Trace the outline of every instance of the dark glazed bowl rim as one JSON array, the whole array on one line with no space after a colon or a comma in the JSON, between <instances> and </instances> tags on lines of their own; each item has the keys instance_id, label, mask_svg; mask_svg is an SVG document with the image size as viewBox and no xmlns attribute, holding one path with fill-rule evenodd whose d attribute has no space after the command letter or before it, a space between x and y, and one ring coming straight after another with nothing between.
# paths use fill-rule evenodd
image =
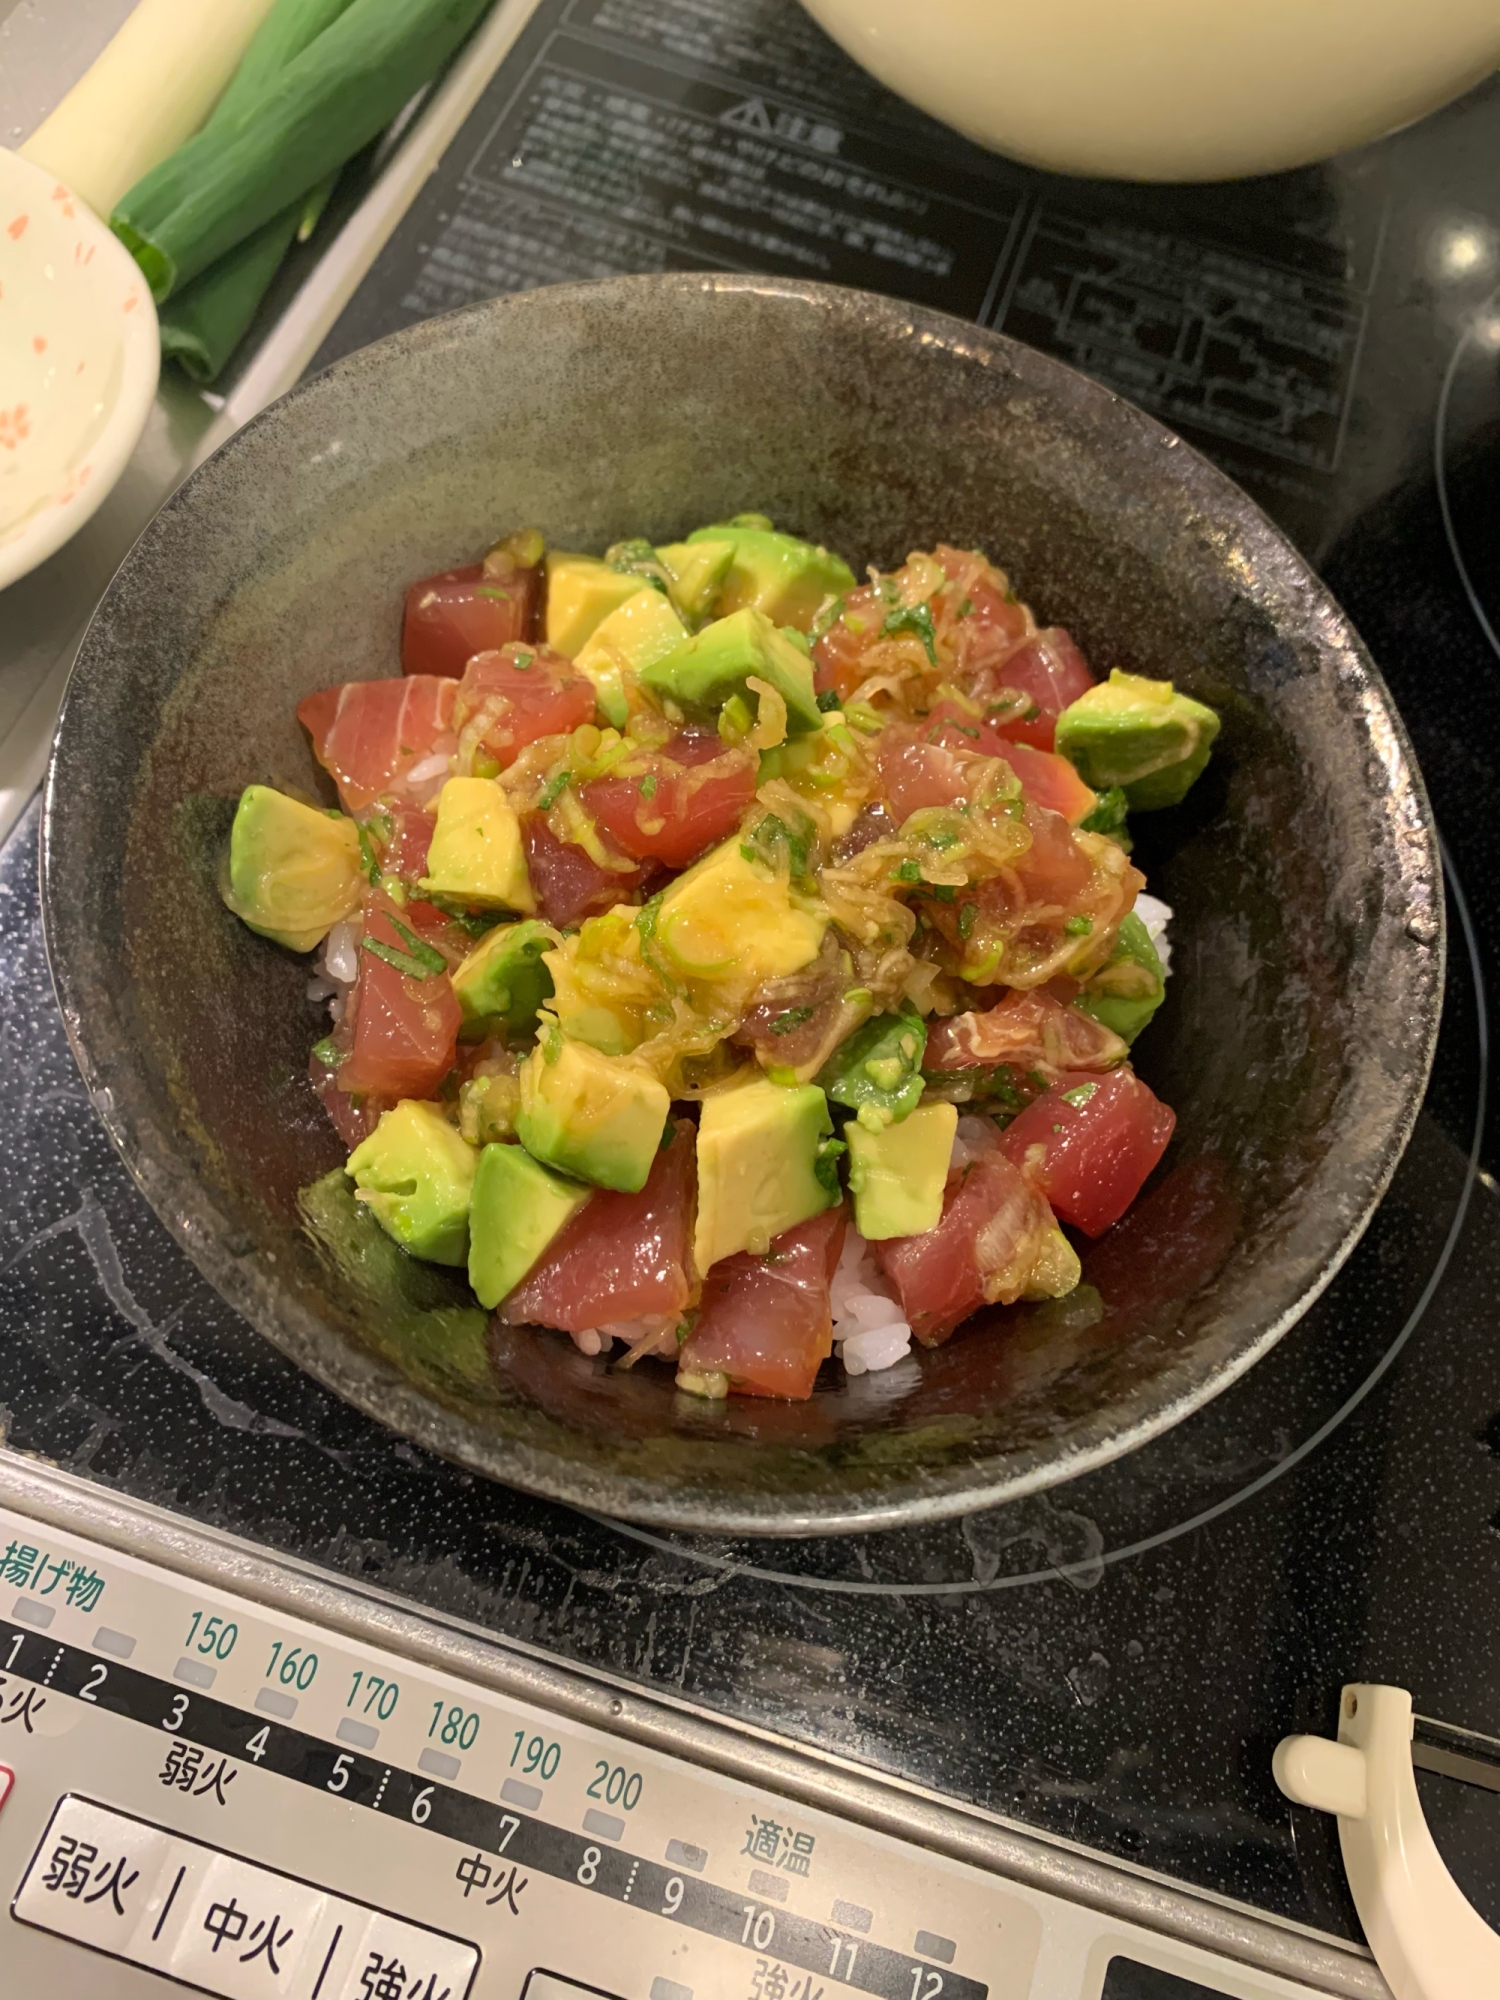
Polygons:
<instances>
[{"instance_id":1,"label":"dark glazed bowl rim","mask_svg":"<svg viewBox=\"0 0 1500 2000\"><path fill-rule=\"evenodd\" d=\"M1445 941L1438 842L1427 799L1404 729L1375 666L1334 600L1291 544L1242 490L1154 419L1061 362L977 325L881 296L779 278L687 274L613 278L502 297L395 333L300 384L242 428L180 486L141 535L89 624L68 684L44 788L40 867L45 945L68 1036L95 1108L136 1183L176 1240L225 1299L289 1358L366 1414L441 1456L514 1487L596 1513L685 1532L793 1536L856 1532L952 1518L1050 1487L1107 1463L1167 1430L1244 1374L1313 1305L1352 1252L1390 1181L1421 1106L1438 1034ZM337 392L337 385L459 337L509 341L544 336L548 318L582 296L616 298L623 313L641 295L747 294L797 310L857 312L885 338L953 352L967 363L1002 370L1024 393L1121 433L1146 463L1170 443L1173 486L1229 532L1244 580L1239 587L1282 631L1292 622L1364 715L1382 772L1383 849L1407 894L1408 934L1424 950L1395 958L1395 989L1382 996L1402 1078L1392 1106L1352 1171L1343 1157L1320 1234L1298 1252L1309 1274L1292 1300L1229 1347L1174 1372L1169 1392L1138 1389L1065 1450L983 1458L904 1479L869 1499L679 1487L569 1462L562 1454L487 1432L425 1395L389 1362L351 1346L281 1287L273 1259L235 1245L235 1231L159 1117L125 1038L95 1031L86 1001L110 975L103 947L80 917L66 890L67 803L59 788L59 765L110 665L107 627L127 573L196 508L213 466L277 424L288 407ZM1327 1158L1311 1176L1314 1191L1330 1179Z\"/></svg>"}]
</instances>

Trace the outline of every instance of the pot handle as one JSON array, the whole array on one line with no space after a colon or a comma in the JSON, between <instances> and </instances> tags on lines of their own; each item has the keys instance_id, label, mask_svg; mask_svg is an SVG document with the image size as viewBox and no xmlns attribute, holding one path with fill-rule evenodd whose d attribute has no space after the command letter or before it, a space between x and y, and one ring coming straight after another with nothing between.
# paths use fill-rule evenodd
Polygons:
<instances>
[{"instance_id":1,"label":"pot handle","mask_svg":"<svg viewBox=\"0 0 1500 2000\"><path fill-rule=\"evenodd\" d=\"M1282 1792L1292 1801L1337 1815L1342 1856L1357 1912L1378 1967L1398 2000L1494 2000L1500 1993L1500 1940L1463 1895L1442 1860L1420 1807L1411 1756L1412 1700L1407 1690L1373 1684L1348 1684L1342 1691L1337 1742L1311 1735L1284 1737L1273 1755L1273 1775Z\"/></svg>"}]
</instances>

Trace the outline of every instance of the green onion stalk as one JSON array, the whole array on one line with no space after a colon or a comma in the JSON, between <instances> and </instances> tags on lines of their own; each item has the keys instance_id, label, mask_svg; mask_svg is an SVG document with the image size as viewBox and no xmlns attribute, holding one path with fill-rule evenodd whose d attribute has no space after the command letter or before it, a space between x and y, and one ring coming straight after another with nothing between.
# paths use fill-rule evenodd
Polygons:
<instances>
[{"instance_id":1,"label":"green onion stalk","mask_svg":"<svg viewBox=\"0 0 1500 2000\"><path fill-rule=\"evenodd\" d=\"M178 354L200 379L211 379L241 336L292 240L349 158L374 139L459 47L492 0L278 0L206 125L126 194L111 217L111 226L137 259L159 304L174 301L162 315L164 351Z\"/></svg>"},{"instance_id":2,"label":"green onion stalk","mask_svg":"<svg viewBox=\"0 0 1500 2000\"><path fill-rule=\"evenodd\" d=\"M175 357L191 376L205 383L215 379L241 340L294 238L306 240L332 191L336 176L330 176L313 194L292 205L258 229L164 304L159 314L162 354ZM211 133L250 108L275 77L345 11L351 0L276 0L202 130Z\"/></svg>"}]
</instances>

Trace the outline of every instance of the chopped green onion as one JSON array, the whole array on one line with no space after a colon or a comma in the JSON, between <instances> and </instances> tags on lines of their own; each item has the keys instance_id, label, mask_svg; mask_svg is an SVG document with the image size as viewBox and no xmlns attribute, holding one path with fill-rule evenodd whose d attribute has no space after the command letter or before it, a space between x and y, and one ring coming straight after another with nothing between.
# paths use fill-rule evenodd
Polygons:
<instances>
[{"instance_id":1,"label":"chopped green onion","mask_svg":"<svg viewBox=\"0 0 1500 2000\"><path fill-rule=\"evenodd\" d=\"M967 941L971 935L978 915L978 904L971 901L963 904L960 909L957 921L957 927L960 938Z\"/></svg>"},{"instance_id":2,"label":"chopped green onion","mask_svg":"<svg viewBox=\"0 0 1500 2000\"><path fill-rule=\"evenodd\" d=\"M830 688L818 693L816 697L816 705L821 712L828 713L838 710L840 706L840 699L836 689Z\"/></svg>"},{"instance_id":3,"label":"chopped green onion","mask_svg":"<svg viewBox=\"0 0 1500 2000\"><path fill-rule=\"evenodd\" d=\"M1091 934L1093 927L1093 918L1087 915L1075 915L1067 920L1064 925L1065 934L1079 936L1085 936Z\"/></svg>"},{"instance_id":4,"label":"chopped green onion","mask_svg":"<svg viewBox=\"0 0 1500 2000\"><path fill-rule=\"evenodd\" d=\"M920 639L931 663L936 664L935 632L930 607L924 603L914 606L904 607L887 614L882 627L883 635L889 637L911 634Z\"/></svg>"},{"instance_id":5,"label":"chopped green onion","mask_svg":"<svg viewBox=\"0 0 1500 2000\"><path fill-rule=\"evenodd\" d=\"M1086 1105L1099 1088L1097 1083L1092 1081L1077 1086L1061 1093L1061 1101L1075 1108L1081 1108ZM1060 1126L1053 1129L1060 1130Z\"/></svg>"},{"instance_id":6,"label":"chopped green onion","mask_svg":"<svg viewBox=\"0 0 1500 2000\"><path fill-rule=\"evenodd\" d=\"M536 810L543 812L550 809L570 783L572 773L565 769L554 776L546 785L537 800Z\"/></svg>"},{"instance_id":7,"label":"chopped green onion","mask_svg":"<svg viewBox=\"0 0 1500 2000\"><path fill-rule=\"evenodd\" d=\"M642 799L649 802L655 796L658 786L658 776L653 771L641 779L638 786L638 790Z\"/></svg>"}]
</instances>

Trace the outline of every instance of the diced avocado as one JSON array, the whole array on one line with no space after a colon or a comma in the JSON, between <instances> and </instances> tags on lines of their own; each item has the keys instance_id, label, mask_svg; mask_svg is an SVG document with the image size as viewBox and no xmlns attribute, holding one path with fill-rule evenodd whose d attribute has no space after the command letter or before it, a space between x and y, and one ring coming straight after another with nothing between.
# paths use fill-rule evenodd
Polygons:
<instances>
[{"instance_id":1,"label":"diced avocado","mask_svg":"<svg viewBox=\"0 0 1500 2000\"><path fill-rule=\"evenodd\" d=\"M576 655L575 665L595 683L600 706L614 727L624 728L630 718L625 689L625 674L639 674L676 650L688 637L687 630L669 599L654 587L638 591L601 621Z\"/></svg>"},{"instance_id":2,"label":"diced avocado","mask_svg":"<svg viewBox=\"0 0 1500 2000\"><path fill-rule=\"evenodd\" d=\"M788 735L796 735L821 729L824 718L817 705L811 660L807 652L757 609L745 608L719 619L643 670L641 682L660 698L672 700L689 713L712 716L737 695L753 714L757 696L746 685L752 676L776 689L786 703Z\"/></svg>"},{"instance_id":3,"label":"diced avocado","mask_svg":"<svg viewBox=\"0 0 1500 2000\"><path fill-rule=\"evenodd\" d=\"M1175 690L1172 683L1133 675L1115 669L1107 682L1094 686L1063 711L1056 724L1056 747L1096 791L1122 788L1131 810L1157 809L1178 804L1205 766L1221 723L1214 710Z\"/></svg>"},{"instance_id":4,"label":"diced avocado","mask_svg":"<svg viewBox=\"0 0 1500 2000\"><path fill-rule=\"evenodd\" d=\"M250 928L295 951L312 951L331 927L358 910L365 879L358 828L341 814L308 806L267 786L251 785L241 795L233 820L223 900Z\"/></svg>"},{"instance_id":5,"label":"diced avocado","mask_svg":"<svg viewBox=\"0 0 1500 2000\"><path fill-rule=\"evenodd\" d=\"M1060 1228L1054 1225L1046 1238L1030 1273L1022 1296L1028 1300L1040 1300L1066 1297L1078 1287L1082 1277L1080 1258Z\"/></svg>"},{"instance_id":6,"label":"diced avocado","mask_svg":"<svg viewBox=\"0 0 1500 2000\"><path fill-rule=\"evenodd\" d=\"M868 1241L918 1235L936 1227L942 1216L943 1201L958 1113L954 1104L936 1103L916 1108L901 1122L874 1131L853 1120L844 1127L849 1151L849 1180L857 1229Z\"/></svg>"},{"instance_id":7,"label":"diced avocado","mask_svg":"<svg viewBox=\"0 0 1500 2000\"><path fill-rule=\"evenodd\" d=\"M1110 959L1084 984L1073 1004L1130 1043L1149 1022L1164 998L1165 978L1160 959L1143 920L1132 910L1121 920Z\"/></svg>"},{"instance_id":8,"label":"diced avocado","mask_svg":"<svg viewBox=\"0 0 1500 2000\"><path fill-rule=\"evenodd\" d=\"M452 973L452 985L463 1014L462 1039L481 1040L502 1028L517 1034L534 1029L538 1010L553 993L553 981L541 956L560 942L558 932L535 919L493 927Z\"/></svg>"},{"instance_id":9,"label":"diced avocado","mask_svg":"<svg viewBox=\"0 0 1500 2000\"><path fill-rule=\"evenodd\" d=\"M926 1024L916 1010L909 1007L898 1013L875 1016L849 1036L829 1059L816 1080L831 1099L856 1111L859 1124L873 1133L912 1116L923 1092L922 1064L927 1036Z\"/></svg>"},{"instance_id":10,"label":"diced avocado","mask_svg":"<svg viewBox=\"0 0 1500 2000\"><path fill-rule=\"evenodd\" d=\"M593 1190L550 1171L517 1144L488 1144L480 1155L473 1186L468 1257L468 1279L481 1305L492 1310L526 1277L558 1234L589 1199Z\"/></svg>"},{"instance_id":11,"label":"diced avocado","mask_svg":"<svg viewBox=\"0 0 1500 2000\"><path fill-rule=\"evenodd\" d=\"M602 1054L582 1042L543 1042L523 1066L517 1134L528 1151L542 1162L595 1185L634 1193L644 1186L657 1151L671 1104L666 1089L647 1071Z\"/></svg>"},{"instance_id":12,"label":"diced avocado","mask_svg":"<svg viewBox=\"0 0 1500 2000\"><path fill-rule=\"evenodd\" d=\"M355 1181L361 1199L392 1238L414 1256L446 1265L463 1266L468 1256L470 1202L478 1157L435 1104L405 1099L383 1115L373 1132L351 1153L345 1170Z\"/></svg>"},{"instance_id":13,"label":"diced avocado","mask_svg":"<svg viewBox=\"0 0 1500 2000\"><path fill-rule=\"evenodd\" d=\"M478 1073L461 1084L459 1091L459 1128L463 1137L472 1145L480 1146L514 1137L519 1109L519 1074L506 1070Z\"/></svg>"},{"instance_id":14,"label":"diced avocado","mask_svg":"<svg viewBox=\"0 0 1500 2000\"><path fill-rule=\"evenodd\" d=\"M1116 785L1096 795L1096 801L1090 812L1080 821L1078 830L1099 833L1112 840L1127 853L1132 852L1133 842L1128 827L1127 817L1129 802L1123 790Z\"/></svg>"},{"instance_id":15,"label":"diced avocado","mask_svg":"<svg viewBox=\"0 0 1500 2000\"><path fill-rule=\"evenodd\" d=\"M547 646L573 660L602 621L633 596L647 589L660 596L646 577L618 570L597 557L549 550L546 559L546 588L545 637Z\"/></svg>"},{"instance_id":16,"label":"diced avocado","mask_svg":"<svg viewBox=\"0 0 1500 2000\"><path fill-rule=\"evenodd\" d=\"M669 577L669 594L680 613L692 625L697 626L712 614L717 596L734 560L734 544L727 540L708 540L699 542L670 544L654 551Z\"/></svg>"},{"instance_id":17,"label":"diced avocado","mask_svg":"<svg viewBox=\"0 0 1500 2000\"><path fill-rule=\"evenodd\" d=\"M721 617L749 606L765 614L776 625L788 624L806 632L823 603L831 596L840 596L854 588L856 579L846 563L827 549L772 530L764 516L740 516L730 523L698 529L687 538L689 544L727 540L733 544L734 556L713 607Z\"/></svg>"},{"instance_id":18,"label":"diced avocado","mask_svg":"<svg viewBox=\"0 0 1500 2000\"><path fill-rule=\"evenodd\" d=\"M734 839L713 850L672 883L663 896L652 927L653 940L675 969L688 976L752 989L767 980L788 976L818 957L828 919L792 897L789 876Z\"/></svg>"},{"instance_id":19,"label":"diced avocado","mask_svg":"<svg viewBox=\"0 0 1500 2000\"><path fill-rule=\"evenodd\" d=\"M835 1160L838 1151L824 1094L814 1085L785 1087L763 1078L703 1099L697 1142L698 1205L693 1254L699 1272L741 1250L764 1253L772 1238L834 1205L840 1198Z\"/></svg>"},{"instance_id":20,"label":"diced avocado","mask_svg":"<svg viewBox=\"0 0 1500 2000\"><path fill-rule=\"evenodd\" d=\"M498 782L490 778L452 777L442 786L422 889L431 894L442 895L463 903L532 914L536 906L529 882L518 817Z\"/></svg>"}]
</instances>

